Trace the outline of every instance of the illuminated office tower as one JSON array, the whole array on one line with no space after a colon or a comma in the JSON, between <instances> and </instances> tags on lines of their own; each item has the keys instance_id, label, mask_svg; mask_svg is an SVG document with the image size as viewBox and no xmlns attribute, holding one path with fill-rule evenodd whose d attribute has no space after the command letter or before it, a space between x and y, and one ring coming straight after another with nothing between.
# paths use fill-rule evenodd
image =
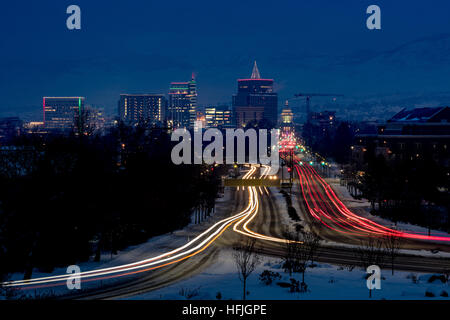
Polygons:
<instances>
[{"instance_id":1,"label":"illuminated office tower","mask_svg":"<svg viewBox=\"0 0 450 320\"><path fill-rule=\"evenodd\" d=\"M236 127L242 127L251 121L259 121L265 119L270 121L273 126L277 125L278 107L278 98L277 93L273 92L274 79L262 79L259 72L256 62L255 62L250 79L238 79L238 92L233 97L233 108Z\"/></svg>"},{"instance_id":2,"label":"illuminated office tower","mask_svg":"<svg viewBox=\"0 0 450 320\"><path fill-rule=\"evenodd\" d=\"M82 113L84 109L84 105L85 97L43 97L44 126L46 130L65 131L77 129L79 127Z\"/></svg>"},{"instance_id":3,"label":"illuminated office tower","mask_svg":"<svg viewBox=\"0 0 450 320\"><path fill-rule=\"evenodd\" d=\"M228 107L212 107L214 106L205 108L205 114L206 126L209 128L228 128L232 127L232 114L231 110L228 109Z\"/></svg>"},{"instance_id":4,"label":"illuminated office tower","mask_svg":"<svg viewBox=\"0 0 450 320\"><path fill-rule=\"evenodd\" d=\"M165 119L166 99L163 94L121 94L119 102L119 115L121 120L128 125L139 125L152 126L160 123Z\"/></svg>"},{"instance_id":5,"label":"illuminated office tower","mask_svg":"<svg viewBox=\"0 0 450 320\"><path fill-rule=\"evenodd\" d=\"M197 90L194 75L192 75L191 81L185 82L172 82L169 91L169 102L167 118L169 122L169 124L176 128L183 127L193 127L197 118Z\"/></svg>"}]
</instances>

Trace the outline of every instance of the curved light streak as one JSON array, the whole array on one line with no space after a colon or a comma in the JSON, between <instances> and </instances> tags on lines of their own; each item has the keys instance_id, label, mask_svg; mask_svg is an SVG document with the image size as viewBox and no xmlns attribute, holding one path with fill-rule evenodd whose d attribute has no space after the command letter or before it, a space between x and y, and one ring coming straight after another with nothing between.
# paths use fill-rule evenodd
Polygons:
<instances>
[{"instance_id":1,"label":"curved light streak","mask_svg":"<svg viewBox=\"0 0 450 320\"><path fill-rule=\"evenodd\" d=\"M79 273L81 280L94 277L109 275L121 272L129 272L123 274L100 278L105 279L131 274L129 271L133 273L148 271L149 269L135 271L134 270L143 268L170 261L171 262L150 269L156 269L185 259L199 253L205 249L234 222L245 217L253 211L256 205L253 196L249 196L250 200L248 205L244 210L233 216L222 220L218 222L184 245L176 249L161 255L133 263L112 267L92 270ZM1 284L8 287L16 286L18 287L27 286L28 290L30 285L37 285L65 281L70 277L74 277L74 274L63 274L65 275L50 276L24 280L9 281ZM247 180L256 171L256 167L252 166L248 172L242 177ZM191 249L185 250L197 242L209 233L211 233L207 238ZM175 260L185 255L189 255L181 259ZM58 285L63 285L63 283L59 283ZM93 280L101 280L100 279L91 279Z\"/></svg>"},{"instance_id":2,"label":"curved light streak","mask_svg":"<svg viewBox=\"0 0 450 320\"><path fill-rule=\"evenodd\" d=\"M337 196L331 187L317 172L311 165L304 163L302 166L296 165L294 166L299 177L302 194L308 211L315 219L319 221L328 228L340 233L361 236L374 236L378 237L389 236L393 236L411 239L433 241L450 241L450 237L440 236L426 235L418 233L412 233L396 230L379 224L367 218L362 217L349 210Z\"/></svg>"}]
</instances>

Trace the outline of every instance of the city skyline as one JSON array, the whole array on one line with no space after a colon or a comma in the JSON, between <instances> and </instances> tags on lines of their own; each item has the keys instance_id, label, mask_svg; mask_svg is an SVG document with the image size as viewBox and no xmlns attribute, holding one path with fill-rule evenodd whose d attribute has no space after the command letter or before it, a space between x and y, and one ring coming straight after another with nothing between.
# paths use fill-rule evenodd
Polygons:
<instances>
[{"instance_id":1,"label":"city skyline","mask_svg":"<svg viewBox=\"0 0 450 320\"><path fill-rule=\"evenodd\" d=\"M203 1L195 1L190 8L181 7L172 11L163 3L144 4L133 2L125 8L119 5L108 5L106 9L98 4L80 1L83 17L82 30L70 31L65 28L65 5L31 4L19 23L10 20L20 8L13 3L2 12L1 25L9 50L3 50L0 64L5 71L0 79L0 88L5 97L0 107L1 116L28 114L35 114L42 96L86 96L89 104L103 107L108 115L115 112L118 96L122 93L165 93L171 81L181 81L194 72L198 81L199 105L230 104L236 80L248 75L248 67L255 59L263 68L265 73L278 80L275 89L282 101L299 91L339 92L356 101L367 101L376 95L383 97L421 95L433 100L437 94L448 91L444 84L447 67L439 66L439 61L446 61L450 46L449 23L445 16L449 3L440 0L431 8L418 1L391 3L382 0L378 3L383 9L383 29L372 33L365 26L367 0L352 6L341 6L328 1L315 4L303 4L287 1L278 6L263 1L257 6L232 1L222 5L223 14L218 15L217 6ZM33 35L29 31L35 14L49 19L40 19ZM176 25L162 28L160 23L170 16ZM260 24L257 29L251 28L252 20L246 17L251 13ZM143 20L145 12L159 12L150 21ZM60 50L53 50L52 45L57 40ZM193 32L194 36L188 43L187 34ZM119 19L121 12L133 13ZM190 27L183 29L174 26L182 24ZM321 16L320 22L309 16ZM20 94L25 87L29 95ZM126 39L126 45L116 49ZM377 71L381 68L385 71L381 75ZM141 43L138 49L132 43ZM181 52L176 46L186 48Z\"/></svg>"}]
</instances>

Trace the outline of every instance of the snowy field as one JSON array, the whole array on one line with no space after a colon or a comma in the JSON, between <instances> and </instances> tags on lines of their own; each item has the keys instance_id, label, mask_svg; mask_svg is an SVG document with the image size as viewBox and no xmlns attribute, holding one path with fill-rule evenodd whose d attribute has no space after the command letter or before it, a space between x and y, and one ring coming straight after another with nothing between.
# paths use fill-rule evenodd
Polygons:
<instances>
[{"instance_id":1,"label":"snowy field","mask_svg":"<svg viewBox=\"0 0 450 320\"><path fill-rule=\"evenodd\" d=\"M248 294L247 300L369 300L369 292L366 286L365 272L357 268L350 271L341 267L325 264L320 264L313 268L308 268L305 274L305 281L308 287L307 292L303 293L291 293L289 288L280 287L277 282L290 283L289 274L283 272L281 259L262 257L261 262L257 269L249 278L247 288ZM242 299L242 285L238 277L237 270L230 251L224 251L221 255L219 261L204 272L191 278L158 290L129 298L129 300L151 299L180 300L190 299L199 300L207 299L215 300L219 294L221 300ZM392 300L450 300L440 294L450 293L450 286L438 279L432 282L428 282L432 274L428 274L405 272L395 272L393 277L390 270L382 270L381 290L372 290L372 300L379 300L383 299ZM270 285L266 285L259 281L259 275L266 269L280 274L282 278L276 280ZM293 278L301 281L301 274L293 274ZM431 295L435 297L426 297L426 291Z\"/></svg>"}]
</instances>

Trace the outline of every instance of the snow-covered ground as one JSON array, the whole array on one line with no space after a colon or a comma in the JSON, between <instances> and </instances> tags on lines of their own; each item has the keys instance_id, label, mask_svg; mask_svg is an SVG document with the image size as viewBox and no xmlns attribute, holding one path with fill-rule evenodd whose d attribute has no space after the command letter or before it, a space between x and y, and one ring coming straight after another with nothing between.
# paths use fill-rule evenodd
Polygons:
<instances>
[{"instance_id":1,"label":"snow-covered ground","mask_svg":"<svg viewBox=\"0 0 450 320\"><path fill-rule=\"evenodd\" d=\"M96 269L112 267L135 262L153 257L169 251L183 245L222 218L230 216L232 205L234 205L232 198L233 192L232 188L225 187L224 196L216 199L216 213L199 224L191 223L184 228L176 231L151 238L144 243L138 245L132 246L118 252L116 256L106 252L102 253L100 261L96 262L91 260L77 264L80 268L82 272ZM32 278L36 278L67 274L67 267L56 268L50 273L39 272L37 269L33 270ZM65 285L61 286L39 289L37 291L40 295L49 293L53 295L64 294L69 293ZM119 278L101 281L89 282L82 285L83 288L93 288L118 281L123 280ZM10 276L9 280L23 280L23 273L15 273ZM18 294L35 294L34 288L31 292L27 290L19 291ZM195 221L192 217L191 221Z\"/></svg>"},{"instance_id":2,"label":"snow-covered ground","mask_svg":"<svg viewBox=\"0 0 450 320\"><path fill-rule=\"evenodd\" d=\"M295 232L295 226L297 223L303 225L303 221L299 222L293 221L289 216L287 212L287 203L285 198L281 192L280 193L280 188L273 187L269 187L270 191L273 195L278 205L278 208L280 208L279 217L282 225L284 225L289 232ZM299 207L298 202L293 196L292 199L292 205L298 213L299 211Z\"/></svg>"},{"instance_id":3,"label":"snow-covered ground","mask_svg":"<svg viewBox=\"0 0 450 320\"><path fill-rule=\"evenodd\" d=\"M305 281L308 287L308 291L304 293L291 293L289 288L280 287L277 282L290 282L290 276L282 270L282 260L263 256L260 264L248 280L247 290L249 294L247 299L262 300L304 300L309 299L350 300L360 300L369 299L369 292L366 285L365 272L356 268L351 271L340 267L327 264L320 264L313 268L308 268L305 275ZM187 299L188 294L192 295L191 299L215 299L220 291L221 300L242 299L242 285L238 277L237 270L233 259L231 250L221 252L219 261L198 275L161 289L136 296L127 299L132 300L149 299L182 300ZM441 296L443 292L450 293L450 286L438 280L428 283L432 274L401 272L396 271L393 277L390 270L382 270L381 290L372 290L372 299L405 300L423 299L436 300L446 300L450 298ZM259 281L259 275L265 270L279 273L282 278L267 286ZM293 274L293 278L301 281L301 274ZM428 291L435 297L428 297L424 294Z\"/></svg>"}]
</instances>

